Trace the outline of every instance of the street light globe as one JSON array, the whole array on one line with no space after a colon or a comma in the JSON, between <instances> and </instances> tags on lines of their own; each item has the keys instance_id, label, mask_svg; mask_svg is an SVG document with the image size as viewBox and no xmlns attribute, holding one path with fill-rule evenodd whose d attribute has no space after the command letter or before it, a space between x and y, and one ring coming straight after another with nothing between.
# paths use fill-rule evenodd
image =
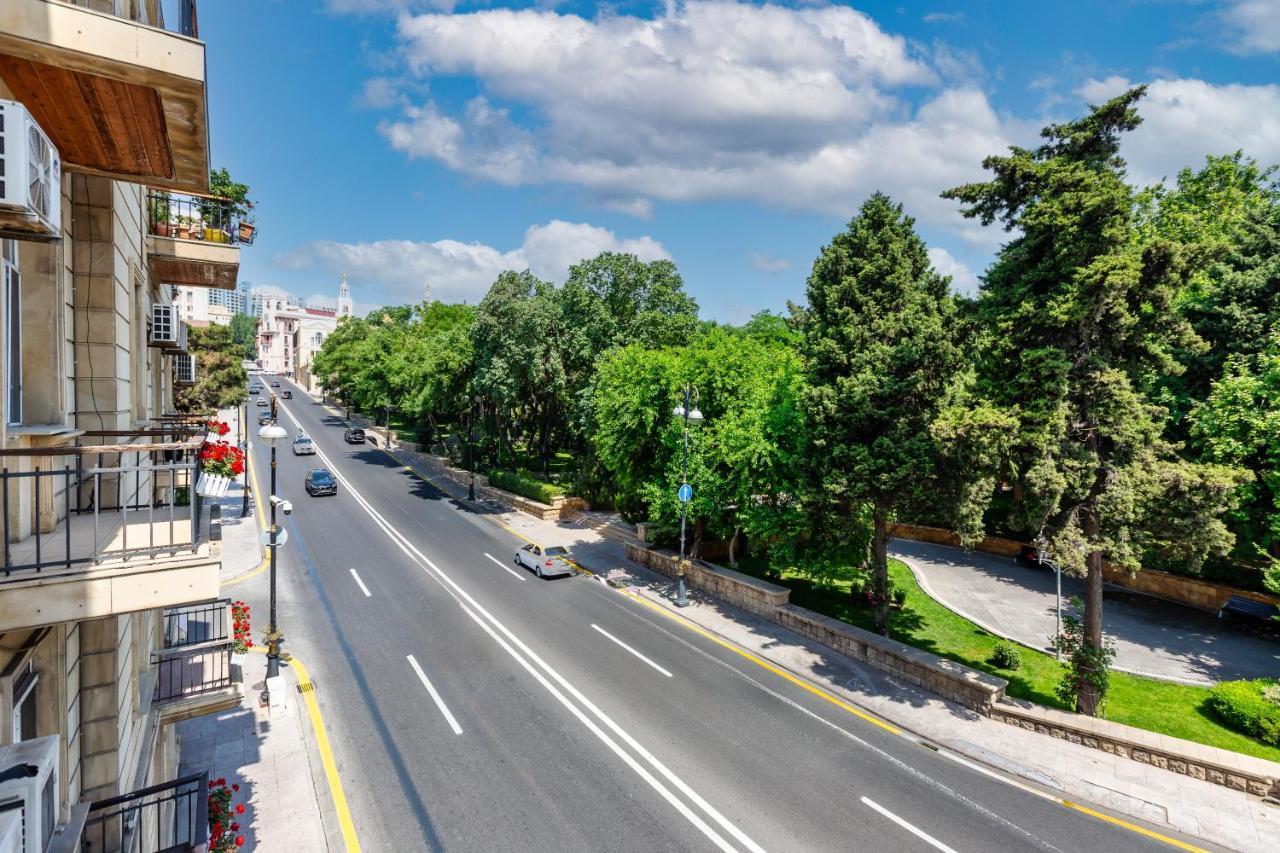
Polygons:
<instances>
[{"instance_id":1,"label":"street light globe","mask_svg":"<svg viewBox=\"0 0 1280 853\"><path fill-rule=\"evenodd\" d=\"M269 423L261 428L258 434L261 441L268 447L274 447L287 436L286 430L277 424L273 423Z\"/></svg>"},{"instance_id":2,"label":"street light globe","mask_svg":"<svg viewBox=\"0 0 1280 853\"><path fill-rule=\"evenodd\" d=\"M703 415L699 409L693 408L688 412L688 417L691 422L701 422L703 419Z\"/></svg>"},{"instance_id":3,"label":"street light globe","mask_svg":"<svg viewBox=\"0 0 1280 853\"><path fill-rule=\"evenodd\" d=\"M685 416L685 408L681 405L677 405L673 410L673 415L678 418Z\"/></svg>"}]
</instances>

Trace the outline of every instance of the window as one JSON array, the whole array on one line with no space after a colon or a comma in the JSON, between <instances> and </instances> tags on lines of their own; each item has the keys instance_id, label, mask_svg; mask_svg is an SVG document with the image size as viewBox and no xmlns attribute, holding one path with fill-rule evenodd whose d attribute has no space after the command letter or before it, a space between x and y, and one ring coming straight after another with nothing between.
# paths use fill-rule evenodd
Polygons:
<instances>
[{"instance_id":1,"label":"window","mask_svg":"<svg viewBox=\"0 0 1280 853\"><path fill-rule=\"evenodd\" d=\"M18 263L18 249L16 240L0 240L0 283L3 287L3 304L5 320L4 336L5 340L5 389L7 409L7 424L18 424L22 422L22 351L20 277Z\"/></svg>"},{"instance_id":2,"label":"window","mask_svg":"<svg viewBox=\"0 0 1280 853\"><path fill-rule=\"evenodd\" d=\"M13 682L12 733L11 743L34 739L37 735L37 723L36 686L39 680L32 662L28 661L25 667Z\"/></svg>"}]
</instances>

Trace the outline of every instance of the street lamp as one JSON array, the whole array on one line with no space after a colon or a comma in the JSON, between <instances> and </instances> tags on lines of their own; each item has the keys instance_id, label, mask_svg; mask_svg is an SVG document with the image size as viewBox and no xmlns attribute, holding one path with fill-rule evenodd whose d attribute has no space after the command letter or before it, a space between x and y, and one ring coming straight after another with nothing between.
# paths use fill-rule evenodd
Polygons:
<instances>
[{"instance_id":1,"label":"street lamp","mask_svg":"<svg viewBox=\"0 0 1280 853\"><path fill-rule=\"evenodd\" d=\"M1055 611L1056 621L1055 642L1055 652L1056 660L1061 661L1062 657L1061 649L1056 640L1061 634L1062 615L1061 598L1061 566L1054 562L1051 564L1055 571L1056 581L1056 602ZM1037 537L1035 541L1038 562L1042 565L1046 562L1046 554L1048 543L1042 531Z\"/></svg>"},{"instance_id":2,"label":"street lamp","mask_svg":"<svg viewBox=\"0 0 1280 853\"><path fill-rule=\"evenodd\" d=\"M475 431L475 410L480 401L480 396L476 396L467 398L469 405L468 418L469 422L467 438L468 442L468 469L469 473L468 494L468 500L475 501L475 474L474 455Z\"/></svg>"},{"instance_id":3,"label":"street lamp","mask_svg":"<svg viewBox=\"0 0 1280 853\"><path fill-rule=\"evenodd\" d=\"M243 417L241 413L241 407L237 407L237 416L238 422L237 426L240 448L246 459L246 469L244 473L245 481L242 488L242 504L240 518L246 518L249 514L249 489L250 479L248 471L248 441L247 437L248 419L248 399L243 403Z\"/></svg>"},{"instance_id":4,"label":"street lamp","mask_svg":"<svg viewBox=\"0 0 1280 853\"><path fill-rule=\"evenodd\" d=\"M270 500L269 557L270 597L268 635L269 639L267 655L268 660L267 675L268 679L279 675L279 638L276 617L276 600L277 582L276 559L278 526L276 522L277 446L287 435L286 431L276 423L277 399L274 392L271 397L271 418L269 423L261 428L258 435L260 439L270 450Z\"/></svg>"},{"instance_id":5,"label":"street lamp","mask_svg":"<svg viewBox=\"0 0 1280 853\"><path fill-rule=\"evenodd\" d=\"M704 419L701 411L696 407L699 397L697 389L690 385L684 385L683 390L683 404L678 404L673 410L673 416L683 419L682 484L678 492L678 499L680 503L680 549L677 578L677 595L675 603L677 607L686 607L689 603L687 596L685 576L686 570L685 549L686 539L686 510L688 501L692 499L692 490L688 483L688 457L689 423L699 423Z\"/></svg>"}]
</instances>

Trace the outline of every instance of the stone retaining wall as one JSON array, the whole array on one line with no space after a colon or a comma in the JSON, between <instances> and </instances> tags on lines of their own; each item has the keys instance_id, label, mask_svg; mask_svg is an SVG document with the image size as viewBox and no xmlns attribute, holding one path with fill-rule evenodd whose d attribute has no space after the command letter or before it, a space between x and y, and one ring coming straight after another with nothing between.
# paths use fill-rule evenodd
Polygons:
<instances>
[{"instance_id":1,"label":"stone retaining wall","mask_svg":"<svg viewBox=\"0 0 1280 853\"><path fill-rule=\"evenodd\" d=\"M773 611L789 602L789 589L757 579L733 570L692 560L685 579L691 585L752 613L774 619ZM678 574L678 555L669 551L646 548L626 543L627 558L674 579Z\"/></svg>"},{"instance_id":2,"label":"stone retaining wall","mask_svg":"<svg viewBox=\"0 0 1280 853\"><path fill-rule=\"evenodd\" d=\"M1131 574L1125 567L1104 560L1103 569L1105 581L1114 585L1216 614L1231 596L1238 596L1252 600L1280 606L1280 598L1219 583L1148 569ZM892 534L898 538L962 548L958 535L946 529L905 524L896 524ZM989 536L970 549L1010 557L1016 556L1023 544L1013 540Z\"/></svg>"}]
</instances>

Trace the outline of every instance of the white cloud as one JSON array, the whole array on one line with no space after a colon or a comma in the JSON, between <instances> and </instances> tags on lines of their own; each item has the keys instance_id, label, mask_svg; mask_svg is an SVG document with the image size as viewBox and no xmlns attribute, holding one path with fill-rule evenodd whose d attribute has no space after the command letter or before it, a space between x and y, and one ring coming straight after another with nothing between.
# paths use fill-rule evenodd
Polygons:
<instances>
[{"instance_id":1,"label":"white cloud","mask_svg":"<svg viewBox=\"0 0 1280 853\"><path fill-rule=\"evenodd\" d=\"M784 258L777 258L764 253L754 252L748 252L747 258L752 268L761 271L773 273L785 271L791 267L790 261Z\"/></svg>"},{"instance_id":2,"label":"white cloud","mask_svg":"<svg viewBox=\"0 0 1280 853\"><path fill-rule=\"evenodd\" d=\"M650 237L620 238L612 231L588 224L555 220L526 229L521 247L505 251L480 243L466 243L445 239L432 242L386 240L358 243L319 241L279 254L272 262L285 269L322 269L334 275L349 274L355 292L370 284L380 289L386 301L410 302L422 299L428 282L434 299L477 303L502 271L527 269L546 280L563 281L571 264L604 251L633 253L645 261L670 257L662 245Z\"/></svg>"},{"instance_id":3,"label":"white cloud","mask_svg":"<svg viewBox=\"0 0 1280 853\"><path fill-rule=\"evenodd\" d=\"M1233 52L1243 54L1274 53L1280 52L1280 5L1274 0L1233 0L1220 13L1232 40L1227 48Z\"/></svg>"},{"instance_id":4,"label":"white cloud","mask_svg":"<svg viewBox=\"0 0 1280 853\"><path fill-rule=\"evenodd\" d=\"M952 280L952 289L956 292L971 296L977 293L980 283L977 277L968 266L951 255L946 249L935 246L928 249L928 255L934 268L939 274L951 276Z\"/></svg>"},{"instance_id":5,"label":"white cloud","mask_svg":"<svg viewBox=\"0 0 1280 853\"><path fill-rule=\"evenodd\" d=\"M961 23L967 18L964 12L932 12L924 15L922 19L925 23L935 24Z\"/></svg>"},{"instance_id":6,"label":"white cloud","mask_svg":"<svg viewBox=\"0 0 1280 853\"><path fill-rule=\"evenodd\" d=\"M1132 180L1139 184L1148 184L1174 176L1183 167L1199 168L1207 154L1225 154L1239 149L1265 164L1280 162L1280 85L1213 84L1193 79L1159 79L1149 84L1147 96L1137 104L1144 123L1122 139L1122 153L1128 162ZM1099 103L1129 88L1131 82L1119 76L1102 80L1089 80L1077 92L1091 103Z\"/></svg>"},{"instance_id":7,"label":"white cloud","mask_svg":"<svg viewBox=\"0 0 1280 853\"><path fill-rule=\"evenodd\" d=\"M610 198L603 201L604 205L610 209L641 219L650 219L653 215L653 205L649 199L641 197L631 198Z\"/></svg>"}]
</instances>

